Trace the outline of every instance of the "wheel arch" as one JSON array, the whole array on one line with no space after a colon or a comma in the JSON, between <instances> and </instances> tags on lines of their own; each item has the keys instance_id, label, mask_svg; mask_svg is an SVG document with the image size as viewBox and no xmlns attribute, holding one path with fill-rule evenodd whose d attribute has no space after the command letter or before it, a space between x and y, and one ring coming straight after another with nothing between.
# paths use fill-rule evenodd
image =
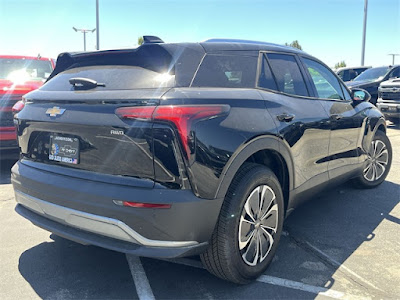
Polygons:
<instances>
[{"instance_id":1,"label":"wheel arch","mask_svg":"<svg viewBox=\"0 0 400 300\"><path fill-rule=\"evenodd\" d=\"M221 180L216 193L216 198L224 198L233 179L243 164L247 162L255 162L269 167L275 174L280 182L284 196L285 212L289 204L290 192L293 188L294 184L293 174L294 176L293 162L289 148L282 140L274 136L261 136L263 137L258 137L246 143L232 156L231 160L224 169Z\"/></svg>"}]
</instances>

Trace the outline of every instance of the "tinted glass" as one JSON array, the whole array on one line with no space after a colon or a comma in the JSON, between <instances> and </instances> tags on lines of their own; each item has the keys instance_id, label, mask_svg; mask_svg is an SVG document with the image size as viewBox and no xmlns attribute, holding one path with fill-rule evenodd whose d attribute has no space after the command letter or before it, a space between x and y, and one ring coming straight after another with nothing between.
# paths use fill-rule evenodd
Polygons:
<instances>
[{"instance_id":1,"label":"tinted glass","mask_svg":"<svg viewBox=\"0 0 400 300\"><path fill-rule=\"evenodd\" d=\"M278 86L278 90L289 94L304 96L309 96L304 80L301 74L300 69L296 61L295 57L291 55L279 54L273 54L271 53L267 55L269 61Z\"/></svg>"},{"instance_id":2,"label":"tinted glass","mask_svg":"<svg viewBox=\"0 0 400 300\"><path fill-rule=\"evenodd\" d=\"M340 86L338 79L336 77L329 69L317 62L309 59L304 59L304 62L311 76L317 92L319 98L328 99L344 99L343 93Z\"/></svg>"},{"instance_id":3,"label":"tinted glass","mask_svg":"<svg viewBox=\"0 0 400 300\"><path fill-rule=\"evenodd\" d=\"M216 55L208 54L202 62L194 80L191 86L198 87L220 87L243 88L255 88L255 82L258 57L226 55Z\"/></svg>"},{"instance_id":4,"label":"tinted glass","mask_svg":"<svg viewBox=\"0 0 400 300\"><path fill-rule=\"evenodd\" d=\"M265 55L263 55L262 63L259 81L258 85L259 87L274 90L278 90L274 79L272 76L272 74L268 63L266 59Z\"/></svg>"},{"instance_id":5,"label":"tinted glass","mask_svg":"<svg viewBox=\"0 0 400 300\"><path fill-rule=\"evenodd\" d=\"M340 84L344 95L344 99L347 100L352 100L351 97L350 93L348 91L344 85Z\"/></svg>"},{"instance_id":6,"label":"tinted glass","mask_svg":"<svg viewBox=\"0 0 400 300\"><path fill-rule=\"evenodd\" d=\"M168 73L161 73L140 67L128 66L101 65L99 66L92 66L73 68L60 73L55 77L47 82L41 89L44 90L54 90L65 91L72 90L72 86L69 82L69 79L78 77L87 78L97 81L99 83L104 83L106 87L99 87L96 89L107 90L118 90L140 88L175 87L175 76Z\"/></svg>"},{"instance_id":7,"label":"tinted glass","mask_svg":"<svg viewBox=\"0 0 400 300\"><path fill-rule=\"evenodd\" d=\"M395 68L390 74L390 78L396 77L396 78L400 77L400 68Z\"/></svg>"},{"instance_id":8,"label":"tinted glass","mask_svg":"<svg viewBox=\"0 0 400 300\"><path fill-rule=\"evenodd\" d=\"M355 81L373 81L383 79L383 77L387 74L390 69L389 67L379 67L375 68L371 68L363 72L358 76L353 80Z\"/></svg>"},{"instance_id":9,"label":"tinted glass","mask_svg":"<svg viewBox=\"0 0 400 300\"><path fill-rule=\"evenodd\" d=\"M38 80L40 81L48 77L52 71L52 66L50 61L43 60L23 59L16 59L12 58L8 59L4 58L0 58L0 79L5 79L13 81L21 81Z\"/></svg>"},{"instance_id":10,"label":"tinted glass","mask_svg":"<svg viewBox=\"0 0 400 300\"><path fill-rule=\"evenodd\" d=\"M350 72L349 70L345 70L344 72L343 70L343 76L341 77L343 81L350 81L351 79Z\"/></svg>"}]
</instances>

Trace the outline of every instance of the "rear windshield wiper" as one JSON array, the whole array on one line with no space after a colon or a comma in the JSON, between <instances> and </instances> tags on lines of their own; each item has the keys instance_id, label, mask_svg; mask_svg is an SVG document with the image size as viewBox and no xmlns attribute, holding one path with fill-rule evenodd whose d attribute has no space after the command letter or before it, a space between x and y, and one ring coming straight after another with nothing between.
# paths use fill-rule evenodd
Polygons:
<instances>
[{"instance_id":1,"label":"rear windshield wiper","mask_svg":"<svg viewBox=\"0 0 400 300\"><path fill-rule=\"evenodd\" d=\"M76 77L77 78L73 78L69 79L69 83L73 85L76 88L86 88L88 89L98 87L98 86L105 87L105 84L103 83L99 83L93 79Z\"/></svg>"}]
</instances>

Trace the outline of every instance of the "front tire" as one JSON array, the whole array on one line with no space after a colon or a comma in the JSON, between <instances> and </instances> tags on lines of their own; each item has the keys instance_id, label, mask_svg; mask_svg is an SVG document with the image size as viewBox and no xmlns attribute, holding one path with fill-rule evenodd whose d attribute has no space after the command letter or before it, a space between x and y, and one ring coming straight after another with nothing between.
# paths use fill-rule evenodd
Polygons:
<instances>
[{"instance_id":1,"label":"front tire","mask_svg":"<svg viewBox=\"0 0 400 300\"><path fill-rule=\"evenodd\" d=\"M392 158L392 149L391 144L388 138L384 132L378 130L375 135L370 145L370 148L368 152L368 157L365 163L362 173L359 177L355 178L353 182L357 188L372 188L376 187L382 183L386 178L389 172L391 166Z\"/></svg>"},{"instance_id":2,"label":"front tire","mask_svg":"<svg viewBox=\"0 0 400 300\"><path fill-rule=\"evenodd\" d=\"M208 249L201 256L202 263L211 273L225 280L240 284L245 284L261 275L271 262L279 242L283 224L284 212L283 196L280 184L274 173L265 166L251 163L246 163L238 172L233 180L225 198L216 227L212 236Z\"/></svg>"}]
</instances>

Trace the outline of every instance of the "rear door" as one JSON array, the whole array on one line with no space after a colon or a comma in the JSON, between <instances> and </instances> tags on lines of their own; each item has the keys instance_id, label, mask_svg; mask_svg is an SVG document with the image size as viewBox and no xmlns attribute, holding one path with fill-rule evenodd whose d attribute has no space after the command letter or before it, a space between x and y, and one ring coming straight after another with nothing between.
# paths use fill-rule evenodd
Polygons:
<instances>
[{"instance_id":1,"label":"rear door","mask_svg":"<svg viewBox=\"0 0 400 300\"><path fill-rule=\"evenodd\" d=\"M258 85L265 100L266 107L274 120L275 120L279 135L290 149L293 156L294 168L295 172L294 177L295 188L300 192L309 189L327 181L328 179L328 163L327 163L329 140L329 128L325 125L328 119L328 115L321 104L319 100L311 98L309 89L305 81L298 62L296 55L279 53L263 53L261 57L261 70Z\"/></svg>"},{"instance_id":2,"label":"rear door","mask_svg":"<svg viewBox=\"0 0 400 300\"><path fill-rule=\"evenodd\" d=\"M329 175L330 179L345 175L349 175L359 167L359 158L360 152L358 148L360 141L361 130L364 123L365 116L362 111L361 107L354 107L349 93L330 69L319 62L309 58L303 57L302 59L307 75L312 83L313 91L326 111L329 115L329 126L331 131L330 138L328 163Z\"/></svg>"}]
</instances>

